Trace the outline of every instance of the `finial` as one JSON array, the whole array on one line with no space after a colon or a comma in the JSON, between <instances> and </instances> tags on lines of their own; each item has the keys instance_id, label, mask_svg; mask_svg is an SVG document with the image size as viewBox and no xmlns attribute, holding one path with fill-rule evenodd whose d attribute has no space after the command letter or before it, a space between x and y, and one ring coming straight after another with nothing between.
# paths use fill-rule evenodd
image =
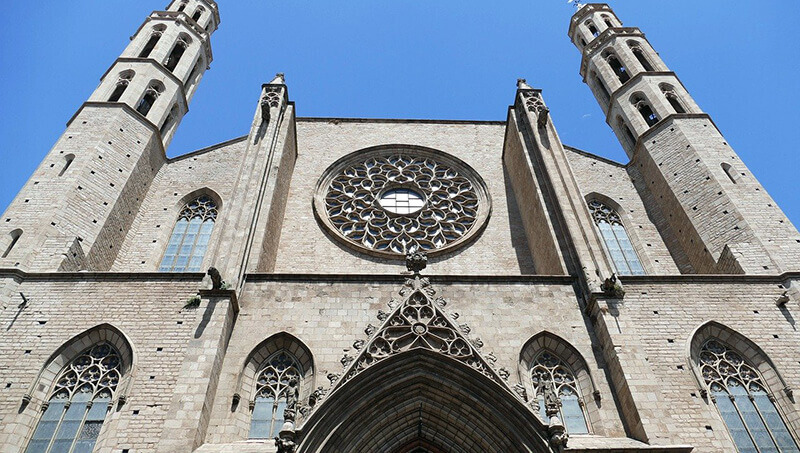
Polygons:
<instances>
[{"instance_id":1,"label":"finial","mask_svg":"<svg viewBox=\"0 0 800 453\"><path fill-rule=\"evenodd\" d=\"M529 84L528 86L526 79L524 78L518 78L517 81L517 88L520 89L528 90L529 89L533 89Z\"/></svg>"},{"instance_id":2,"label":"finial","mask_svg":"<svg viewBox=\"0 0 800 453\"><path fill-rule=\"evenodd\" d=\"M427 265L428 258L426 254L422 252L412 252L407 255L406 260L406 266L408 270L412 272L416 275L419 275L421 271L425 269Z\"/></svg>"},{"instance_id":3,"label":"finial","mask_svg":"<svg viewBox=\"0 0 800 453\"><path fill-rule=\"evenodd\" d=\"M280 72L276 73L275 77L268 83L271 84L285 84L285 74Z\"/></svg>"}]
</instances>

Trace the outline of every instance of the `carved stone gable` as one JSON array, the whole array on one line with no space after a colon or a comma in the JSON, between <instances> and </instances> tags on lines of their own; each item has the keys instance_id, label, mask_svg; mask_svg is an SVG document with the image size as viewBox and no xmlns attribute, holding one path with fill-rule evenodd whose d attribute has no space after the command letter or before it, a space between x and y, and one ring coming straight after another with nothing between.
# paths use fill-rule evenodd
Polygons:
<instances>
[{"instance_id":1,"label":"carved stone gable","mask_svg":"<svg viewBox=\"0 0 800 453\"><path fill-rule=\"evenodd\" d=\"M416 274L413 278L407 279L399 294L404 297L403 302L396 306L379 328L372 332L369 339L358 355L346 369L343 376L334 386L332 392L365 369L390 356L418 348L428 349L454 358L470 366L503 386L508 386L481 354L478 350L483 343L478 339L470 340L443 310L447 302L441 298L434 298L436 292L430 284L429 280Z\"/></svg>"}]
</instances>

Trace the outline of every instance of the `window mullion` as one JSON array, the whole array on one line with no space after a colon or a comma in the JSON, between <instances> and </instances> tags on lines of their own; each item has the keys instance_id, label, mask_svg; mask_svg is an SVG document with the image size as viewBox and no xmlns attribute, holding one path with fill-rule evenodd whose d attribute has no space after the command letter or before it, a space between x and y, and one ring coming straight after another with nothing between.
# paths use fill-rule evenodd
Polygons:
<instances>
[{"instance_id":1,"label":"window mullion","mask_svg":"<svg viewBox=\"0 0 800 453\"><path fill-rule=\"evenodd\" d=\"M775 435L770 425L767 420L762 413L755 401L754 395L752 395L748 390L748 397L751 401L754 408L757 414L761 420L767 431L773 443L778 451L780 451L779 445ZM778 409L776 405L776 413ZM770 398L771 403L773 398ZM768 399L770 396L768 394Z\"/></svg>"},{"instance_id":2,"label":"window mullion","mask_svg":"<svg viewBox=\"0 0 800 453\"><path fill-rule=\"evenodd\" d=\"M78 427L72 443L70 447L69 453L73 453L76 446L80 437L88 415L90 409L91 409L93 402L91 399L87 404L80 424Z\"/></svg>"},{"instance_id":3,"label":"window mullion","mask_svg":"<svg viewBox=\"0 0 800 453\"><path fill-rule=\"evenodd\" d=\"M177 264L180 257L183 246L191 224L191 219L187 219L187 224L182 233L180 238L180 242L176 250L170 267L170 271L175 272Z\"/></svg>"},{"instance_id":4,"label":"window mullion","mask_svg":"<svg viewBox=\"0 0 800 453\"><path fill-rule=\"evenodd\" d=\"M62 412L57 425L54 430L49 443L45 451L48 453L50 453L52 448L55 441L56 436L61 427L64 417L69 407L69 403L67 403L62 410ZM41 424L41 417L39 422ZM44 410L42 415L44 415ZM49 405L49 401L47 404Z\"/></svg>"},{"instance_id":5,"label":"window mullion","mask_svg":"<svg viewBox=\"0 0 800 453\"><path fill-rule=\"evenodd\" d=\"M624 250L618 236L615 227L614 229L615 224L611 224L611 231L614 237L615 242L618 249L626 267L626 274L633 274L633 272L628 259L627 255ZM622 272L619 273L622 274Z\"/></svg>"},{"instance_id":6,"label":"window mullion","mask_svg":"<svg viewBox=\"0 0 800 453\"><path fill-rule=\"evenodd\" d=\"M731 401L736 410L736 412L740 419L744 428L748 435L755 449L759 452L761 452L757 440L751 431L750 427L745 419L739 406L734 395L729 393L727 396Z\"/></svg>"}]
</instances>

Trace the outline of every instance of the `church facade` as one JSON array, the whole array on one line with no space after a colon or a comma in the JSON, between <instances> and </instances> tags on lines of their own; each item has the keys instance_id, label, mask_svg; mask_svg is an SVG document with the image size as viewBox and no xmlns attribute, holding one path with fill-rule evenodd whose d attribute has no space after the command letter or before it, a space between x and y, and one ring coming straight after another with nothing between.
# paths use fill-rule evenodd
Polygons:
<instances>
[{"instance_id":1,"label":"church facade","mask_svg":"<svg viewBox=\"0 0 800 453\"><path fill-rule=\"evenodd\" d=\"M248 134L172 159L164 154L212 58L211 39L221 20L214 0L174 0L165 10L151 13L0 220L0 450L4 452L277 452L281 453L606 452L799 452L800 404L792 390L800 386L800 235L637 27L625 27L607 4L582 5L567 29L583 76L631 160L623 165L561 143L542 92L519 80L504 122L297 117L282 74L263 86Z\"/></svg>"}]
</instances>

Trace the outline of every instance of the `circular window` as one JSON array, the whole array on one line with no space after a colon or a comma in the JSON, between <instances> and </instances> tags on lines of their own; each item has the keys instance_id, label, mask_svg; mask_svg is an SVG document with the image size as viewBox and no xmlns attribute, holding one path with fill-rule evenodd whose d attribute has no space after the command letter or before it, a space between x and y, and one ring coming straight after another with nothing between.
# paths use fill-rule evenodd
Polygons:
<instances>
[{"instance_id":1,"label":"circular window","mask_svg":"<svg viewBox=\"0 0 800 453\"><path fill-rule=\"evenodd\" d=\"M425 148L398 145L377 147L357 152L344 157L329 167L318 183L314 203L315 213L322 224L330 230L337 239L375 255L399 257L414 251L424 251L433 255L465 243L484 227L490 212L490 199L484 183L474 170L461 161L442 152Z\"/></svg>"},{"instance_id":2,"label":"circular window","mask_svg":"<svg viewBox=\"0 0 800 453\"><path fill-rule=\"evenodd\" d=\"M425 202L423 196L415 191L410 189L390 189L380 196L379 203L382 208L392 213L402 215L406 215L415 213L423 207Z\"/></svg>"}]
</instances>

